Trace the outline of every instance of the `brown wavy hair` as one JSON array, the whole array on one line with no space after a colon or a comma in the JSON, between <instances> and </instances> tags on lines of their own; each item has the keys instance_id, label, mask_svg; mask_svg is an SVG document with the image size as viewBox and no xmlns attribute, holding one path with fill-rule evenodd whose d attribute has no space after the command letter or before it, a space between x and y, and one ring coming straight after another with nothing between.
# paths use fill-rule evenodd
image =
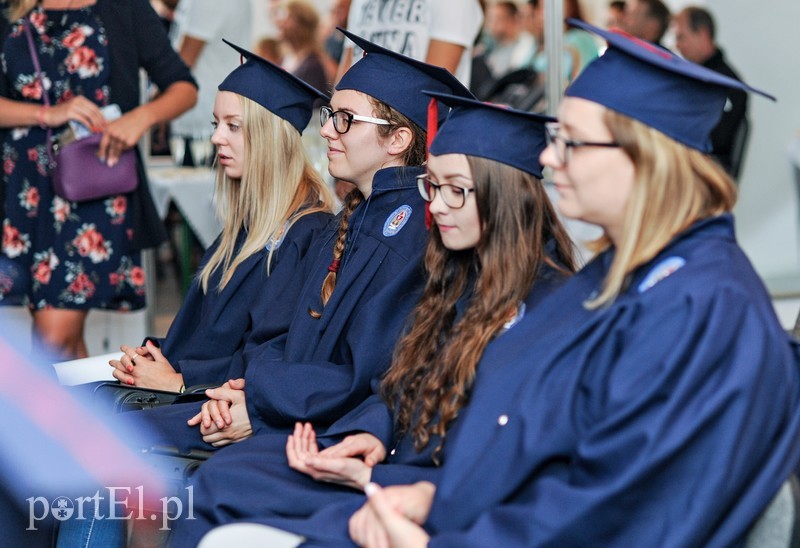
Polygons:
<instances>
[{"instance_id":1,"label":"brown wavy hair","mask_svg":"<svg viewBox=\"0 0 800 548\"><path fill-rule=\"evenodd\" d=\"M548 265L566 273L573 273L576 267L573 245L539 180L527 173L504 164L482 158L467 156L474 184L479 217L482 227L480 240L473 250L451 251L444 247L438 228L432 227L425 257L425 267L429 276L422 296L412 315L412 326L397 344L392 365L383 379L381 393L394 413L398 434L411 434L417 451L426 447L434 435L442 439L434 451L435 462L445 442L447 428L467 402L478 364L486 346L502 329L531 290L542 265ZM471 285L474 289L465 311L457 323L455 306ZM549 239L555 242L555 257L550 258L544 249Z\"/></svg>"},{"instance_id":2,"label":"brown wavy hair","mask_svg":"<svg viewBox=\"0 0 800 548\"><path fill-rule=\"evenodd\" d=\"M373 108L372 116L389 121L389 124L376 126L379 139L387 139L399 128L404 127L410 129L412 133L412 140L402 157L402 164L406 166L418 166L424 164L426 153L426 132L404 115L386 104L372 97L364 94ZM355 187L345 198L344 204L336 240L334 244L332 261L329 267L329 272L323 281L321 292L321 299L323 308L328 302L335 289L339 266L342 259L345 247L350 218L354 210L364 201L365 196ZM309 309L309 314L316 319L321 318L322 312Z\"/></svg>"}]
</instances>

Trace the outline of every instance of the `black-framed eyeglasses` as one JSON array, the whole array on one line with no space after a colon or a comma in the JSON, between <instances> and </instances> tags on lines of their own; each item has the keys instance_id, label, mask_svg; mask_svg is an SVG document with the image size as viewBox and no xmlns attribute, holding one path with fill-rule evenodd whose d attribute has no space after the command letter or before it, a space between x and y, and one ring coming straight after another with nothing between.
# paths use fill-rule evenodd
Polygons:
<instances>
[{"instance_id":1,"label":"black-framed eyeglasses","mask_svg":"<svg viewBox=\"0 0 800 548\"><path fill-rule=\"evenodd\" d=\"M427 174L421 174L416 177L419 191L423 199L428 202L432 202L435 198L438 192L447 206L452 209L459 209L463 207L470 192L474 192L475 188L469 189L450 184L439 184L429 178Z\"/></svg>"},{"instance_id":2,"label":"black-framed eyeglasses","mask_svg":"<svg viewBox=\"0 0 800 548\"><path fill-rule=\"evenodd\" d=\"M343 110L333 111L331 107L327 106L322 106L319 113L320 119L320 125L324 126L330 118L332 120L335 131L340 134L344 134L348 132L353 122L353 121L370 123L380 125L390 125L389 121L382 119L354 114Z\"/></svg>"},{"instance_id":3,"label":"black-framed eyeglasses","mask_svg":"<svg viewBox=\"0 0 800 548\"><path fill-rule=\"evenodd\" d=\"M560 128L560 124L556 122L550 122L545 124L546 132L546 137L548 145L553 145L555 151L555 155L561 166L566 166L569 162L571 149L583 147L594 147L617 148L621 145L615 142L590 142L567 139L559 135Z\"/></svg>"}]
</instances>

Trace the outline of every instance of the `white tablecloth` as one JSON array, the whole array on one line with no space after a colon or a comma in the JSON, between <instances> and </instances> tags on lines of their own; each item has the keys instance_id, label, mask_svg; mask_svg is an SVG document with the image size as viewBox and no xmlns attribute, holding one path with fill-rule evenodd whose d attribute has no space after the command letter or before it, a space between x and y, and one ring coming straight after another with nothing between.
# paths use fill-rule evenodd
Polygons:
<instances>
[{"instance_id":1,"label":"white tablecloth","mask_svg":"<svg viewBox=\"0 0 800 548\"><path fill-rule=\"evenodd\" d=\"M214 192L215 184L215 174L212 168L204 167L180 167L150 163L147 169L153 198L157 209L162 218L166 216L170 200L174 202L182 215L203 246L207 248L215 239L221 230L221 226L216 216Z\"/></svg>"}]
</instances>

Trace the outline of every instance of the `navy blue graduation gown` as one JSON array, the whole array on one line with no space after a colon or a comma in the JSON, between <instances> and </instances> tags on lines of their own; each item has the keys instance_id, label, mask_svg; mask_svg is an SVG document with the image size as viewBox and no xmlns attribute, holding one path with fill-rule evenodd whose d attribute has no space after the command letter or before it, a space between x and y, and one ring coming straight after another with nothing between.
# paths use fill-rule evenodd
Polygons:
<instances>
[{"instance_id":1,"label":"navy blue graduation gown","mask_svg":"<svg viewBox=\"0 0 800 548\"><path fill-rule=\"evenodd\" d=\"M314 238L325 226L332 215L319 212L306 215L294 222L273 253L269 277L266 272L269 249L264 249L248 258L240 264L230 281L220 293L217 289L221 276L221 269L217 269L210 278L208 294L202 291L198 278L195 278L165 338L160 341L162 351L176 370L182 373L186 386L215 383L220 384L233 377L242 375L229 371L234 353L242 347L252 328L254 313L256 318L267 315L288 323L287 318L293 304L292 293L296 298L300 285L296 280L298 266ZM201 268L219 247L219 237L206 252L201 263ZM244 233L239 239L239 246L244 238Z\"/></svg>"},{"instance_id":2,"label":"navy blue graduation gown","mask_svg":"<svg viewBox=\"0 0 800 548\"><path fill-rule=\"evenodd\" d=\"M800 349L782 330L765 289L735 240L730 214L697 223L634 273L625 291L613 304L598 310L586 310L582 303L601 287L612 252L600 256L487 349L477 375L470 402L448 436L447 455L427 525L433 536L429 546L736 546L800 459L800 383L798 379ZM321 530L309 533L312 544L333 545L344 542Z\"/></svg>"},{"instance_id":3,"label":"navy blue graduation gown","mask_svg":"<svg viewBox=\"0 0 800 548\"><path fill-rule=\"evenodd\" d=\"M430 546L730 546L740 544L748 529L796 465L800 454L800 394L798 345L790 341L777 320L769 296L735 239L730 214L697 223L674 241L654 259L637 270L626 290L613 304L599 310L587 311L582 303L601 287L611 255L603 254L542 304L542 314L530 316L485 354L469 407L456 428L427 525L433 536Z\"/></svg>"},{"instance_id":4,"label":"navy blue graduation gown","mask_svg":"<svg viewBox=\"0 0 800 548\"><path fill-rule=\"evenodd\" d=\"M389 366L394 346L424 285L423 259L427 236L424 220L425 204L418 192L415 177L423 171L420 167L385 168L376 173L370 197L359 205L350 217L346 246L340 263L335 290L324 309L321 303L320 291L332 260L338 225L333 222L315 254L309 253L305 285L292 318L288 332L246 352L245 390L249 414L255 434L270 432L291 432L296 421L308 421L324 427L347 413L369 396L373 385ZM312 318L308 310L322 311L321 319Z\"/></svg>"},{"instance_id":5,"label":"navy blue graduation gown","mask_svg":"<svg viewBox=\"0 0 800 548\"><path fill-rule=\"evenodd\" d=\"M318 482L288 467L285 456L286 434L265 433L216 455L202 466L194 477L195 521L179 524L173 537L176 546L192 546L213 526L238 520L257 521L320 540L326 545L340 543L350 544L347 535L347 519L364 501L363 492L333 484ZM323 445L330 445L349 433L358 431L369 432L381 438L391 450L385 462L373 468L372 480L384 485L401 484L424 480L436 482L441 468L434 463L432 453L440 441L435 436L422 451L416 451L411 436L403 436L393 444L391 412L376 393L361 405L337 421L320 440ZM564 282L565 275L544 264L532 290L525 301L525 314L537 314L537 304ZM447 444L439 457L440 462L447 458ZM462 297L457 308L462 309L468 299Z\"/></svg>"}]
</instances>

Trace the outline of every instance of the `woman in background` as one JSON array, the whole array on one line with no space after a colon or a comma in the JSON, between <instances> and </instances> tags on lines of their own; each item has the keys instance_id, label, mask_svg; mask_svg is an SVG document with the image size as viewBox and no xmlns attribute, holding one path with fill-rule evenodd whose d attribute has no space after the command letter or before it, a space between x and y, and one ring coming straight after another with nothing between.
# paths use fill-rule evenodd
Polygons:
<instances>
[{"instance_id":1,"label":"woman in background","mask_svg":"<svg viewBox=\"0 0 800 548\"><path fill-rule=\"evenodd\" d=\"M323 60L323 55L318 36L319 22L319 15L314 6L304 0L289 0L278 11L279 16L276 21L280 38L286 50L283 55L281 64L288 71L320 90L329 91L331 80L328 78Z\"/></svg>"},{"instance_id":2,"label":"woman in background","mask_svg":"<svg viewBox=\"0 0 800 548\"><path fill-rule=\"evenodd\" d=\"M49 133L55 142L71 121L104 133L97 155L112 166L123 151L134 147L144 133L155 124L166 121L189 109L196 101L196 87L189 71L173 50L158 17L146 0L119 2L112 0L10 0L0 24L0 41L4 72L0 80L0 126L3 130L2 151L5 217L0 265L0 305L27 305L33 316L34 340L62 359L87 356L83 325L90 309L135 310L145 306L145 281L138 250L159 244L166 237L150 196L142 163L138 161L139 184L134 192L77 203L55 196L48 159ZM161 91L157 98L140 106L138 69L143 68ZM100 108L117 104L123 116L107 122ZM29 31L42 69L43 88L28 45Z\"/></svg>"}]
</instances>

